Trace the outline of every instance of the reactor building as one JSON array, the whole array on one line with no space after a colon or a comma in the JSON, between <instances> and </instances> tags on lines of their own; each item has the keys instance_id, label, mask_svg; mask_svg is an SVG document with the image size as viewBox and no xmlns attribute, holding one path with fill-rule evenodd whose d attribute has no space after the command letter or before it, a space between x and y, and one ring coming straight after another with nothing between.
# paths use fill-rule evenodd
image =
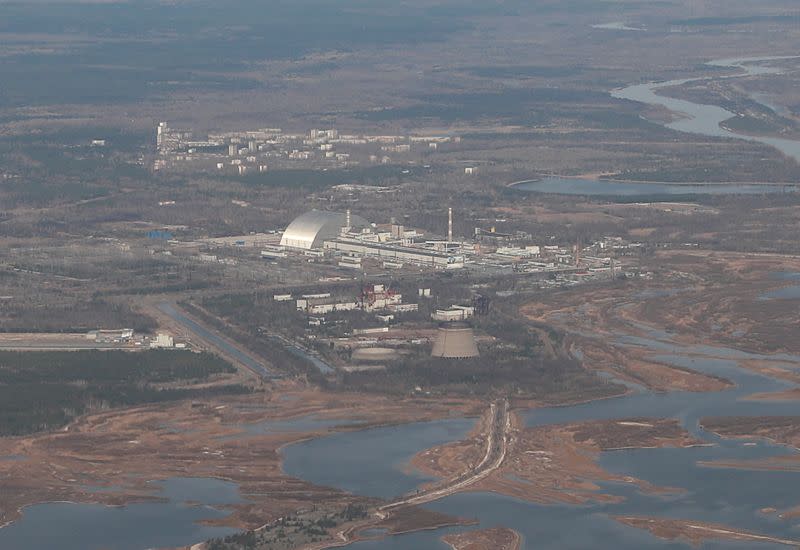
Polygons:
<instances>
[{"instance_id":1,"label":"reactor building","mask_svg":"<svg viewBox=\"0 0 800 550\"><path fill-rule=\"evenodd\" d=\"M465 256L462 250L463 243L452 241L452 211L449 212L448 240L431 240L414 229L407 229L393 220L389 226L370 223L360 216L352 215L348 209L346 213L312 210L297 217L288 225L280 240L280 249L274 254L283 254L282 249L292 249L303 252L312 251L345 260L338 264L343 267L361 268L360 258L370 258L384 262L384 267L402 267L405 263L437 269L457 269L465 266Z\"/></svg>"},{"instance_id":2,"label":"reactor building","mask_svg":"<svg viewBox=\"0 0 800 550\"><path fill-rule=\"evenodd\" d=\"M433 345L432 352L432 357L449 358L468 358L480 356L477 346L473 330L470 326L464 323L445 323L439 327L436 338Z\"/></svg>"},{"instance_id":3,"label":"reactor building","mask_svg":"<svg viewBox=\"0 0 800 550\"><path fill-rule=\"evenodd\" d=\"M358 216L346 213L312 210L301 215L294 219L285 230L280 242L281 246L291 248L308 250L321 248L324 242L336 238L344 231L348 231L353 228L367 227L369 225L366 220Z\"/></svg>"}]
</instances>

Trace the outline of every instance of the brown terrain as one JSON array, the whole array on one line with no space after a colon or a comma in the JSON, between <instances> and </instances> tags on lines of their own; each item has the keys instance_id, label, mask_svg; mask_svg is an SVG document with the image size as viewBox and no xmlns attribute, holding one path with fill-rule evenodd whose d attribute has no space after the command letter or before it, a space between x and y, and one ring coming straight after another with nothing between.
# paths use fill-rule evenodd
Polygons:
<instances>
[{"instance_id":1,"label":"brown terrain","mask_svg":"<svg viewBox=\"0 0 800 550\"><path fill-rule=\"evenodd\" d=\"M673 419L629 419L625 420L593 421L577 424L520 429L518 420L507 458L501 468L469 489L492 491L539 503L584 503L590 501L613 501L616 497L600 493L596 481L612 481L634 483L644 490L673 492L673 489L659 488L633 478L616 476L602 469L596 462L600 452L620 449L694 445L699 443L692 438ZM419 454L413 459L413 465L427 474L443 477L452 475L462 467L461 457L466 456L469 463L482 452L477 439L473 438L435 448Z\"/></svg>"},{"instance_id":2,"label":"brown terrain","mask_svg":"<svg viewBox=\"0 0 800 550\"><path fill-rule=\"evenodd\" d=\"M748 397L748 399L756 400L779 401L787 401L800 400L800 388L794 388L792 389L780 392L768 393L757 393Z\"/></svg>"},{"instance_id":3,"label":"brown terrain","mask_svg":"<svg viewBox=\"0 0 800 550\"><path fill-rule=\"evenodd\" d=\"M800 541L794 540L781 539L735 529L722 525L696 522L689 520L682 520L662 519L643 517L619 516L613 518L626 525L649 531L653 535L666 540L685 540L694 545L699 545L708 540L716 539L751 542L765 542L795 546L800 545Z\"/></svg>"},{"instance_id":4,"label":"brown terrain","mask_svg":"<svg viewBox=\"0 0 800 550\"><path fill-rule=\"evenodd\" d=\"M462 533L447 535L441 539L453 548L453 550L520 550L522 541L521 536L518 532L511 529L505 528L491 528L493 529L475 530Z\"/></svg>"},{"instance_id":5,"label":"brown terrain","mask_svg":"<svg viewBox=\"0 0 800 550\"><path fill-rule=\"evenodd\" d=\"M702 427L723 437L730 438L743 438L747 439L762 438L777 444L784 445L800 451L800 416L774 416L772 417L727 417L705 418L701 420ZM715 467L768 470L789 471L800 471L800 456L794 454L757 460L739 461L724 461L702 462L704 466ZM785 512L784 517L791 517L797 514L796 510Z\"/></svg>"},{"instance_id":6,"label":"brown terrain","mask_svg":"<svg viewBox=\"0 0 800 550\"><path fill-rule=\"evenodd\" d=\"M590 293L567 290L538 297L521 308L522 313L533 322L557 326L567 333L572 349L582 353L587 367L607 372L619 379L637 383L655 391L687 390L692 391L718 391L731 385L726 380L665 364L653 358L654 353L640 347L615 345L612 340L622 335L634 335L667 340L677 344L717 344L764 354L799 352L800 340L796 336L800 330L796 300L771 300L767 308L759 298L763 293L786 286L787 282L771 275L780 272L800 271L800 260L793 256L682 252L659 252L649 265L663 282L657 287L643 287L634 282L599 288ZM777 359L742 360L741 366L757 372L799 384L798 372L789 368L787 362ZM791 398L795 392L781 393L780 398ZM666 332L653 330L662 326Z\"/></svg>"},{"instance_id":7,"label":"brown terrain","mask_svg":"<svg viewBox=\"0 0 800 550\"><path fill-rule=\"evenodd\" d=\"M222 33L195 37L215 42L219 67L192 73L218 73L221 82L197 86L145 54L115 56L111 81L140 83L153 93L113 93L101 103L39 91L81 89L70 74L104 52L123 47L101 18L26 30L0 24L1 59L50 51L41 68L57 68L77 55L49 80L18 89L19 105L0 97L0 137L14 137L0 144L2 224L0 329L65 331L98 326L157 326L198 348L213 349L152 307L163 300L190 300L199 308L203 297L311 284L328 277L330 266L294 259L272 267L255 253L215 251L238 265L199 263L194 251L207 250L203 238L283 228L295 214L316 207L340 211L353 206L376 221L403 216L426 231L442 231L442 205L455 202L459 236L470 235L474 226L498 223L499 232L522 230L560 244L605 234L643 242L618 259L630 279L526 293L515 276L488 284L520 292L531 332L554 333L561 341L542 338L544 348L572 351L588 370L655 391L715 392L731 387L730 381L659 361L656 352L617 341L624 335L661 338L676 344L716 344L767 354L800 352L798 300L760 301L761 294L788 285L773 274L800 271L799 256L737 252L768 250L797 255L800 212L795 192L779 197L706 197L683 203L610 204L602 199L517 194L505 183L544 174L608 176L635 181L798 182L800 165L774 148L756 142L677 133L648 122L673 120L677 113L611 97L609 91L635 82L731 73L703 66L708 59L795 51L800 33L790 0L725 1L729 25L702 23L715 10L704 2L543 2L541 6L414 0L364 13L410 20L413 31L439 9L438 25L410 40L357 42L344 49L333 18L324 33L297 33L315 47L284 55L247 43L262 33L254 20L204 23ZM326 514L356 503L372 510L384 503L292 478L283 472L281 448L302 440L369 426L483 414L487 405L472 397L419 399L311 389L300 382L258 382L253 394L89 413L58 431L1 439L0 470L0 526L19 518L23 506L54 500L116 504L158 498L150 482L177 476L212 477L236 482L244 498L220 524L255 530L290 514L300 518L312 504ZM602 493L601 481L632 483L644 491L671 491L602 469L599 454L617 449L698 445L673 419L634 418L526 428L518 417L494 406L466 439L419 453L411 466L441 479L422 489L437 498L447 490L494 491L535 502L577 504L619 498ZM280 184L177 172L160 176L150 171L156 119L198 131L241 130L276 125L293 132L336 125L344 133L438 133L463 137L463 142L440 148L429 176L399 177L392 198L334 194L328 184L298 185L289 173ZM725 123L741 133L797 136L797 63L786 75L703 81L669 91L672 95L723 104L747 115ZM307 550L349 543L371 526L398 533L463 522L405 504L381 519L375 515L328 530L334 542L314 543ZM626 517L617 520L667 539L792 542L697 522ZM796 418L706 419L704 427L726 437L761 437L798 448L800 439ZM520 534L500 527L444 537L453 549L519 548ZM187 31L159 14L151 19L170 22L137 38L170 52L198 53L195 41L174 40ZM103 138L110 128L136 133L128 146L83 160L87 129ZM310 417L334 420L333 426L248 434L245 425ZM742 360L744 368L799 385L800 374L779 359ZM754 108L745 92L762 93L789 112L778 117ZM797 457L780 457L761 463L712 465L800 470ZM151 242L144 230L169 228L186 248ZM222 334L245 345L264 340L228 322ZM632 33L594 26L621 17L647 31ZM753 399L800 400L799 387ZM2 347L24 347L30 335L0 337ZM429 163L428 151L418 157L394 157L396 163ZM103 80L88 80L86 90L102 98ZM480 167L476 178L463 178L466 165ZM36 65L19 60L23 78ZM264 363L283 368L280 353ZM800 507L780 512L783 517L800 516ZM592 399L579 387L570 398ZM186 6L201 23L204 10ZM254 378L242 368L238 377L253 384ZM346 19L365 14L352 5ZM60 334L49 345L70 345ZM514 407L542 405L518 399Z\"/></svg>"},{"instance_id":8,"label":"brown terrain","mask_svg":"<svg viewBox=\"0 0 800 550\"><path fill-rule=\"evenodd\" d=\"M724 437L739 438L764 438L779 444L800 449L800 416L774 416L772 417L722 417L702 418L701 423L703 428Z\"/></svg>"},{"instance_id":9,"label":"brown terrain","mask_svg":"<svg viewBox=\"0 0 800 550\"><path fill-rule=\"evenodd\" d=\"M797 316L797 302L792 300L770 300L767 308L760 298L761 294L787 286L790 282L774 277L778 272L800 272L800 260L795 256L761 254L672 252L658 255L675 277L682 275L696 279L698 284L689 290L682 286L676 294L647 301L642 307L644 316L648 321L685 335L702 334L721 344L759 353L797 353L800 349L800 341L796 337L800 328L800 320Z\"/></svg>"},{"instance_id":10,"label":"brown terrain","mask_svg":"<svg viewBox=\"0 0 800 550\"><path fill-rule=\"evenodd\" d=\"M235 482L248 502L233 507L233 514L222 521L227 525L251 529L312 503L321 507L340 508L355 500L368 501L289 477L282 472L280 450L283 446L328 432L325 428L248 435L243 429L246 424L311 416L359 423L357 427L435 419L454 414L472 414L478 409L474 402L450 400L445 404L434 401L328 394L283 382L274 388L275 392L216 399L214 403L194 402L147 406L88 415L59 431L0 440L0 456L14 456L20 459L0 462L0 525L16 519L24 506L54 500L116 504L155 498L154 490L146 482L178 476L211 477ZM111 492L93 492L88 486L114 487ZM357 429L341 426L333 429Z\"/></svg>"},{"instance_id":11,"label":"brown terrain","mask_svg":"<svg viewBox=\"0 0 800 550\"><path fill-rule=\"evenodd\" d=\"M414 531L436 529L447 526L462 525L473 525L475 520L459 519L436 512L426 510L419 507L403 507L395 511L387 518L377 523L373 523L369 525L370 528L381 529L385 529L387 533L393 535L406 533Z\"/></svg>"},{"instance_id":12,"label":"brown terrain","mask_svg":"<svg viewBox=\"0 0 800 550\"><path fill-rule=\"evenodd\" d=\"M790 509L786 510L780 514L780 517L786 519L793 519L800 518L800 506L797 506Z\"/></svg>"}]
</instances>

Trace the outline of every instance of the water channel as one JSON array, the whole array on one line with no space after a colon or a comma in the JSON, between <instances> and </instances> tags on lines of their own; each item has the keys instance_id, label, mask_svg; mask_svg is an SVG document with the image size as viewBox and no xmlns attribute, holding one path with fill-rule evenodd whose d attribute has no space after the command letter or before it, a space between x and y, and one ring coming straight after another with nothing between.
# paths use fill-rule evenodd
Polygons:
<instances>
[{"instance_id":1,"label":"water channel","mask_svg":"<svg viewBox=\"0 0 800 550\"><path fill-rule=\"evenodd\" d=\"M22 518L0 530L0 548L11 550L106 550L142 550L146 548L182 546L234 533L234 529L202 525L201 521L221 518L227 516L224 506L241 502L236 485L215 479L201 478L173 478L153 485L163 502L144 502L115 507L93 504L80 504L64 502L52 502L25 507Z\"/></svg>"},{"instance_id":2,"label":"water channel","mask_svg":"<svg viewBox=\"0 0 800 550\"><path fill-rule=\"evenodd\" d=\"M778 278L792 283L787 286L766 293L761 296L760 299L765 300L775 300L800 299L800 273L781 273L777 275Z\"/></svg>"},{"instance_id":3,"label":"water channel","mask_svg":"<svg viewBox=\"0 0 800 550\"><path fill-rule=\"evenodd\" d=\"M638 84L612 91L612 97L666 108L681 116L677 120L662 124L666 127L683 132L722 138L734 138L763 143L776 148L786 155L800 162L800 141L762 136L752 136L735 133L722 127L721 123L738 115L719 106L696 103L686 100L673 98L660 93L668 88L708 80L739 78L758 75L781 74L784 70L763 64L793 58L796 56L774 56L769 57L750 57L730 59L721 59L708 62L707 66L730 69L739 69L738 73L725 76L708 76ZM558 177L546 177L541 179L516 183L514 187L520 190L571 195L641 197L705 194L752 194L785 192L791 188L778 184L644 183ZM777 110L759 94L753 94L750 98L773 110Z\"/></svg>"},{"instance_id":4,"label":"water channel","mask_svg":"<svg viewBox=\"0 0 800 550\"><path fill-rule=\"evenodd\" d=\"M637 477L655 485L682 489L670 494L646 494L626 483L602 483L603 492L624 497L622 503L544 506L492 493L461 493L427 505L430 509L461 517L475 518L481 527L508 526L522 533L526 548L562 550L598 547L631 550L645 548L690 548L687 544L662 540L613 520L614 515L641 515L719 523L775 537L800 540L800 519L784 519L760 511L765 508L784 510L800 504L800 472L744 470L703 466L701 462L759 459L795 454L799 451L760 440L725 440L704 431L698 421L704 416L759 415L800 415L798 402L747 400L749 394L786 390L791 384L742 369L739 361L765 358L784 368L800 369L800 356L788 354L765 356L725 347L677 344L669 332L637 323L626 333L619 333L614 341L620 346L638 346L653 352L658 360L731 380L736 386L724 391L705 393L680 392L654 393L640 390L623 397L572 406L537 409L522 413L528 427L600 419L640 417L677 418L685 429L709 446L687 448L639 449L601 453L600 465L617 475ZM204 526L198 521L226 516L225 505L241 501L235 485L212 479L172 479L159 486L164 502L137 503L122 507L66 503L48 503L26 507L22 519L0 530L0 548L39 549L58 547L66 550L112 548L125 550L182 545L228 534L231 530ZM363 495L390 498L411 492L429 479L408 465L415 453L466 436L475 419L453 418L436 421L345 432L292 445L284 449L285 472L299 478ZM447 533L476 527L460 527L421 532L352 544L352 550L393 549L446 549L439 537ZM246 426L247 434L343 423L311 417ZM706 550L783 548L776 544L714 540L700 546ZM777 274L788 283L798 280L796 273Z\"/></svg>"},{"instance_id":5,"label":"water channel","mask_svg":"<svg viewBox=\"0 0 800 550\"><path fill-rule=\"evenodd\" d=\"M793 58L796 56L774 56L770 57L756 57L714 60L706 64L714 67L740 69L738 74L721 77L700 77L652 83L639 84L613 91L611 95L619 99L626 99L642 103L664 107L684 117L664 125L669 128L684 132L710 136L742 139L764 143L776 148L786 155L800 162L800 141L779 138L741 135L721 127L721 123L738 115L719 106L696 103L663 95L657 92L672 87L707 80L726 78L737 78L768 74L779 74L783 71L779 68L761 65L765 63ZM751 99L758 101L757 97Z\"/></svg>"},{"instance_id":6,"label":"water channel","mask_svg":"<svg viewBox=\"0 0 800 550\"><path fill-rule=\"evenodd\" d=\"M622 197L639 197L646 198L666 196L684 196L702 194L719 195L776 193L784 192L786 186L774 184L694 184L660 183L640 183L615 181L592 178L574 178L553 176L539 179L520 182L513 185L515 189L526 191L572 195Z\"/></svg>"},{"instance_id":7,"label":"water channel","mask_svg":"<svg viewBox=\"0 0 800 550\"><path fill-rule=\"evenodd\" d=\"M785 509L800 505L800 472L739 470L699 465L702 461L759 459L798 453L793 449L759 440L725 440L703 431L698 422L704 416L757 415L797 415L800 411L797 402L769 402L744 399L752 393L784 390L792 385L742 369L739 360L764 358L780 361L784 368L800 369L800 355L763 356L723 347L678 344L664 331L651 329L646 336L619 334L618 345L643 347L657 354L656 360L727 378L736 384L729 390L711 393L674 392L668 393L639 392L624 397L574 406L535 409L524 414L528 427L600 419L639 417L677 418L685 429L709 445L701 447L627 450L602 453L601 465L613 473L640 478L659 486L679 488L683 491L666 495L644 494L629 484L603 484L603 491L626 498L622 503L575 506L543 506L495 494L481 493L458 494L427 505L431 509L479 521L481 527L508 526L522 533L528 549L573 549L596 547L630 550L645 548L690 548L686 543L663 541L642 531L621 525L611 518L615 515L641 515L720 523L775 537L800 539L800 522L759 512L764 508ZM420 483L419 475L405 467L409 459L417 452L430 447L435 440L452 438L469 428L462 420L450 420L337 434L287 447L285 453L287 473L319 484L337 487L354 493L387 498L409 492ZM449 528L351 544L353 550L378 549L445 549L440 537L459 528ZM706 549L781 548L775 543L741 543L716 540L701 545ZM454 432L442 438L442 430Z\"/></svg>"},{"instance_id":8,"label":"water channel","mask_svg":"<svg viewBox=\"0 0 800 550\"><path fill-rule=\"evenodd\" d=\"M622 503L543 506L491 493L458 494L427 505L431 509L457 516L477 519L481 527L506 526L523 534L526 548L566 550L598 547L631 550L645 548L689 548L686 544L662 540L612 520L611 515L647 515L721 523L777 537L800 540L800 521L759 512L764 508L786 509L800 504L800 472L740 470L702 466L702 461L758 459L798 453L792 449L759 440L724 440L702 430L698 421L704 416L800 414L798 403L745 400L749 394L785 390L790 384L741 369L739 360L765 358L725 347L677 345L666 332L652 329L645 337L619 334L618 344L641 346L658 353L661 361L730 379L736 387L716 393L655 393L639 391L625 397L580 405L532 410L523 415L528 426L625 417L668 417L678 419L685 429L711 446L682 449L640 449L602 453L601 465L614 473L637 477L657 485L681 488L685 491L667 495L644 494L629 484L603 484L603 491L626 498ZM224 506L241 501L235 484L203 478L175 478L158 485L161 502L136 503L121 507L54 502L27 507L21 519L0 530L0 548L33 550L57 548L65 550L112 548L124 550L183 545L231 533L232 529L203 526L201 520L225 517ZM473 426L473 419L453 419L340 433L285 448L286 472L297 477L363 495L389 498L410 492L429 479L410 468L407 461L419 451L464 437ZM721 128L719 123L736 115L722 108L658 95L656 91L709 77L635 85L613 92L614 97L663 106L687 116L665 126L685 132L760 141L800 161L800 142L775 138L743 136ZM465 528L447 528L352 544L352 550L449 548L439 540L443 534ZM538 184L577 194L636 194L641 184L552 178L524 184L534 190ZM640 194L733 193L754 193L782 186L651 184ZM271 375L260 363L165 304L158 305L163 312L266 377ZM783 58L717 60L708 64L745 71L725 78L781 72L758 64ZM706 550L785 548L773 543L710 541L701 546ZM797 299L797 285L764 295L764 299ZM794 369L800 369L800 356L766 356ZM274 423L247 427L248 434L287 428ZM25 457L4 456L0 460L21 460ZM798 274L785 274L788 280L797 280ZM310 418L305 423L328 422Z\"/></svg>"},{"instance_id":9,"label":"water channel","mask_svg":"<svg viewBox=\"0 0 800 550\"><path fill-rule=\"evenodd\" d=\"M157 305L158 309L199 337L221 350L227 355L235 359L254 372L265 378L270 378L274 375L259 361L221 337L207 329L201 325L180 312L170 304L165 302Z\"/></svg>"}]
</instances>

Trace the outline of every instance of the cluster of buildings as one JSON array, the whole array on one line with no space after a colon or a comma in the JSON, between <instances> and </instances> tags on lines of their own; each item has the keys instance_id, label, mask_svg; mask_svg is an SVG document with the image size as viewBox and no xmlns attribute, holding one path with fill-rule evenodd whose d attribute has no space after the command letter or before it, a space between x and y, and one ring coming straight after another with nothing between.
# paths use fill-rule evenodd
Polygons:
<instances>
[{"instance_id":1,"label":"cluster of buildings","mask_svg":"<svg viewBox=\"0 0 800 550\"><path fill-rule=\"evenodd\" d=\"M605 238L585 246L577 243L573 246L534 244L532 235L522 233L502 234L493 229L476 229L474 238L456 238L453 233L453 210L448 208L442 217L443 236L426 235L421 229L406 226L393 219L384 224L374 223L348 210L344 212L312 210L297 216L283 231L271 235L271 243L261 247L261 256L277 263L297 261L310 262L363 273L407 268L434 270L462 270L468 273L489 274L524 272L540 272L547 275L531 278L542 286L565 286L596 278L614 276L620 257L635 252L637 245L614 237ZM273 295L275 302L289 302L308 319L309 338L330 348L345 370L381 369L407 355L418 355L419 345L429 345L432 357L460 360L479 357L478 340L471 325L474 317L487 313L489 298L473 292L472 303L441 304L425 310L425 316L407 316L407 323L394 324L399 313L419 311L422 302L431 297L431 289L419 288L416 303L405 302L403 295L382 283L362 286L358 295L335 295L329 292ZM335 314L345 312L370 312L378 322L366 329L355 325L350 331L318 329L314 327L346 325L348 317ZM265 237L252 235L254 245ZM229 237L234 244L244 240ZM424 322L428 315L435 325ZM355 316L360 324L365 318Z\"/></svg>"},{"instance_id":2,"label":"cluster of buildings","mask_svg":"<svg viewBox=\"0 0 800 550\"><path fill-rule=\"evenodd\" d=\"M443 144L460 141L460 137L442 136L378 135L342 134L336 129L312 129L302 134L286 133L281 128L267 128L251 131L212 133L203 139L195 139L191 131L171 128L166 121L157 125L156 136L157 157L153 165L154 170L174 169L209 170L241 175L264 172L274 168L308 167L315 168L330 166L342 167L354 164L388 164L395 161L395 155L406 161L411 153L429 153L438 150Z\"/></svg>"},{"instance_id":3,"label":"cluster of buildings","mask_svg":"<svg viewBox=\"0 0 800 550\"><path fill-rule=\"evenodd\" d=\"M187 345L182 342L175 342L173 337L166 333L158 333L154 335L148 335L138 334L132 329L124 328L122 329L102 329L92 330L86 333L86 339L101 345L115 345L123 347L127 347L131 346L143 348L158 349L186 349Z\"/></svg>"},{"instance_id":4,"label":"cluster of buildings","mask_svg":"<svg viewBox=\"0 0 800 550\"><path fill-rule=\"evenodd\" d=\"M419 307L417 303L404 303L402 294L379 284L365 286L359 296L338 297L328 293L303 294L296 298L290 294L275 295L273 299L278 302L295 300L297 310L313 316L323 315L332 313L358 310L368 312L386 311L396 313L403 313L417 311ZM392 320L385 316L384 320Z\"/></svg>"},{"instance_id":5,"label":"cluster of buildings","mask_svg":"<svg viewBox=\"0 0 800 550\"><path fill-rule=\"evenodd\" d=\"M376 224L350 212L336 212L313 210L298 216L287 226L278 243L264 247L262 257L273 259L280 259L298 255L328 259L341 268L363 271L367 261L384 269L399 269L410 267L434 270L449 270L464 269L496 274L509 273L553 273L566 276L589 277L614 276L619 268L617 256L624 256L636 248L636 244L613 238L604 239L586 246L579 244L573 246L529 244L531 240L520 242L521 236L492 233L496 237L466 240L453 238L453 209L448 209L446 233L444 237L432 237L417 229L407 227L392 220L389 224Z\"/></svg>"}]
</instances>

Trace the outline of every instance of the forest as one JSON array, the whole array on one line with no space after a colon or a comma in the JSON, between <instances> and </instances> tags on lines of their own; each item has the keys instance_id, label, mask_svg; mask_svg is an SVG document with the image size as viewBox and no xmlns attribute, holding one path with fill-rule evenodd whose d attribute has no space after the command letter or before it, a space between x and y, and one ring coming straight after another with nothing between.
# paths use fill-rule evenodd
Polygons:
<instances>
[{"instance_id":1,"label":"forest","mask_svg":"<svg viewBox=\"0 0 800 550\"><path fill-rule=\"evenodd\" d=\"M249 392L250 388L237 384L221 384L202 389L184 388L179 386L210 380L215 377L236 372L233 366L212 354L168 350L150 350L138 352L115 351L33 352L0 351L0 436L14 436L60 428L82 414L115 408L224 394L235 394Z\"/></svg>"}]
</instances>

